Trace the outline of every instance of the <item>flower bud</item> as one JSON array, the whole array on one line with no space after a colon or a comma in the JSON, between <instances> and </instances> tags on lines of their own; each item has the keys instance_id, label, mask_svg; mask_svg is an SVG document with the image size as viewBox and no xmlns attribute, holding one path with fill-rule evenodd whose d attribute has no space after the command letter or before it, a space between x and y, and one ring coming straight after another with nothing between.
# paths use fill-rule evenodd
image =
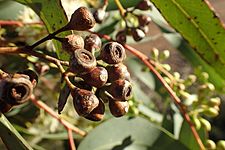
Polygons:
<instances>
[{"instance_id":1,"label":"flower bud","mask_svg":"<svg viewBox=\"0 0 225 150\"><path fill-rule=\"evenodd\" d=\"M199 118L199 120L204 128L208 131L211 131L211 125L208 120L207 120L203 118Z\"/></svg>"}]
</instances>

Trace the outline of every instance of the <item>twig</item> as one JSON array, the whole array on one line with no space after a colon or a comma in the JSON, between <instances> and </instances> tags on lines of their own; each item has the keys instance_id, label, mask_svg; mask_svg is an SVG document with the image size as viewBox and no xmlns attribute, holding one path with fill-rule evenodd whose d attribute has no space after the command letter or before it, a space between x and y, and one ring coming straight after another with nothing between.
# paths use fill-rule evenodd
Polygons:
<instances>
[{"instance_id":1,"label":"twig","mask_svg":"<svg viewBox=\"0 0 225 150\"><path fill-rule=\"evenodd\" d=\"M200 149L204 150L205 148L194 126L187 112L186 113L186 109L181 102L181 101L174 91L173 91L160 74L152 65L150 62L148 57L139 51L132 47L125 44L124 43L124 47L128 50L133 54L139 58L150 70L153 74L154 73L159 80L168 92L173 99L175 104L177 105L180 111L184 118L187 122L189 125L194 136L196 140L199 145Z\"/></svg>"},{"instance_id":2,"label":"twig","mask_svg":"<svg viewBox=\"0 0 225 150\"><path fill-rule=\"evenodd\" d=\"M72 130L68 128L67 130L68 134L69 143L70 147L71 150L76 150L76 149L73 137Z\"/></svg>"},{"instance_id":3,"label":"twig","mask_svg":"<svg viewBox=\"0 0 225 150\"><path fill-rule=\"evenodd\" d=\"M114 0L119 10L122 17L124 17L125 13L126 13L126 10L125 10L120 2L120 0Z\"/></svg>"},{"instance_id":4,"label":"twig","mask_svg":"<svg viewBox=\"0 0 225 150\"><path fill-rule=\"evenodd\" d=\"M69 66L69 62L67 61L63 61L51 56L45 54L30 50L29 48L25 47L0 47L0 54L17 54L21 53L29 55L35 56L39 58L41 58L50 62L54 63L58 62L62 65L67 66Z\"/></svg>"},{"instance_id":5,"label":"twig","mask_svg":"<svg viewBox=\"0 0 225 150\"><path fill-rule=\"evenodd\" d=\"M0 20L0 26L5 26L10 25L11 26L12 25L17 26L21 27L19 26L30 25L43 25L43 22L37 22L25 23L21 21L7 20Z\"/></svg>"},{"instance_id":6,"label":"twig","mask_svg":"<svg viewBox=\"0 0 225 150\"><path fill-rule=\"evenodd\" d=\"M136 49L126 44L123 44L124 48L125 48L138 58L149 68L152 73L156 75L156 76L162 84L164 87L168 92L172 98L174 102L178 107L181 113L186 121L189 125L194 136L201 150L205 150L205 148L194 126L186 110L186 109L181 102L181 101L174 91L171 88L166 82L160 74L153 66L151 62L147 56ZM94 34L96 34L100 36L100 37L110 41L114 41L110 36L102 34L96 33ZM93 33L95 32L90 32Z\"/></svg>"},{"instance_id":7,"label":"twig","mask_svg":"<svg viewBox=\"0 0 225 150\"><path fill-rule=\"evenodd\" d=\"M38 107L44 110L49 114L56 119L67 129L69 129L78 134L84 137L87 133L84 131L74 126L65 120L64 120L58 116L58 114L51 109L51 108L41 101L36 99L37 98L33 95L31 95L31 98L30 98L33 103Z\"/></svg>"}]
</instances>

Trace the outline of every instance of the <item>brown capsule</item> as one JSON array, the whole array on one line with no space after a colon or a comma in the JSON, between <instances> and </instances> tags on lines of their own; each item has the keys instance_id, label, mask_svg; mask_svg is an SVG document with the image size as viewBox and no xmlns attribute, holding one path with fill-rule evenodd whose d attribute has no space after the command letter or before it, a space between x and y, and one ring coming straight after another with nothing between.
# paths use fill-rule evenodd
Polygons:
<instances>
[{"instance_id":1,"label":"brown capsule","mask_svg":"<svg viewBox=\"0 0 225 150\"><path fill-rule=\"evenodd\" d=\"M75 73L79 74L83 74L89 72L95 67L96 67L96 60L92 53L84 49L76 49L78 50L74 51L73 55L71 56L70 63L70 67L71 71L73 71Z\"/></svg>"},{"instance_id":2,"label":"brown capsule","mask_svg":"<svg viewBox=\"0 0 225 150\"><path fill-rule=\"evenodd\" d=\"M22 74L24 74L28 76L29 76L29 80L30 80L34 88L37 84L38 82L38 77L37 73L32 70L28 69L20 72L17 73Z\"/></svg>"},{"instance_id":3,"label":"brown capsule","mask_svg":"<svg viewBox=\"0 0 225 150\"><path fill-rule=\"evenodd\" d=\"M146 15L142 15L144 14L138 16L139 27L140 26L144 26L148 25L151 21L151 17Z\"/></svg>"},{"instance_id":4,"label":"brown capsule","mask_svg":"<svg viewBox=\"0 0 225 150\"><path fill-rule=\"evenodd\" d=\"M86 116L90 114L99 104L99 101L97 97L90 91L83 89L76 89L72 91L71 92L73 99L73 104L76 111L80 116Z\"/></svg>"},{"instance_id":5,"label":"brown capsule","mask_svg":"<svg viewBox=\"0 0 225 150\"><path fill-rule=\"evenodd\" d=\"M136 28L132 28L131 31L132 36L134 40L138 42L139 41L140 41L145 37L145 33L140 29Z\"/></svg>"},{"instance_id":6,"label":"brown capsule","mask_svg":"<svg viewBox=\"0 0 225 150\"><path fill-rule=\"evenodd\" d=\"M82 31L87 30L93 28L95 24L95 20L92 14L88 9L89 8L83 7L81 7L76 10L75 11L72 15L70 21L66 26L65 28L69 30L75 30Z\"/></svg>"},{"instance_id":7,"label":"brown capsule","mask_svg":"<svg viewBox=\"0 0 225 150\"><path fill-rule=\"evenodd\" d=\"M114 99L124 100L128 100L131 97L132 93L132 87L129 81L125 80L124 80L118 79L120 80L117 80L111 83L111 84L107 89L107 91L111 94Z\"/></svg>"},{"instance_id":8,"label":"brown capsule","mask_svg":"<svg viewBox=\"0 0 225 150\"><path fill-rule=\"evenodd\" d=\"M96 9L93 13L93 17L94 16L96 22L100 24L102 23L105 18L106 14L106 12L104 8L98 8L100 9Z\"/></svg>"},{"instance_id":9,"label":"brown capsule","mask_svg":"<svg viewBox=\"0 0 225 150\"><path fill-rule=\"evenodd\" d=\"M139 2L135 8L137 9L144 10L150 10L151 8L151 4L149 0L143 0Z\"/></svg>"},{"instance_id":10,"label":"brown capsule","mask_svg":"<svg viewBox=\"0 0 225 150\"><path fill-rule=\"evenodd\" d=\"M72 53L76 50L79 49L83 49L84 47L84 42L83 38L79 35L72 34L70 35L69 35L64 38L55 38L58 40L62 43L62 49L68 52L68 53Z\"/></svg>"},{"instance_id":11,"label":"brown capsule","mask_svg":"<svg viewBox=\"0 0 225 150\"><path fill-rule=\"evenodd\" d=\"M2 79L6 79L11 77L10 76L9 74L5 72L0 69L0 80Z\"/></svg>"},{"instance_id":12,"label":"brown capsule","mask_svg":"<svg viewBox=\"0 0 225 150\"><path fill-rule=\"evenodd\" d=\"M100 50L102 45L102 44L101 40L99 36L95 34L91 34L87 36L86 36L84 40L84 48L92 53L93 53Z\"/></svg>"},{"instance_id":13,"label":"brown capsule","mask_svg":"<svg viewBox=\"0 0 225 150\"><path fill-rule=\"evenodd\" d=\"M22 77L14 77L10 80L5 82L3 88L2 95L2 99L6 101L5 102L13 106L13 105L17 105L22 104L28 101L33 91L33 86L29 79Z\"/></svg>"},{"instance_id":14,"label":"brown capsule","mask_svg":"<svg viewBox=\"0 0 225 150\"><path fill-rule=\"evenodd\" d=\"M120 42L121 43L126 43L126 31L124 30L119 31L116 35L116 41Z\"/></svg>"},{"instance_id":15,"label":"brown capsule","mask_svg":"<svg viewBox=\"0 0 225 150\"><path fill-rule=\"evenodd\" d=\"M100 56L102 59L104 61L109 64L116 64L120 63L125 59L126 55L124 47L120 44L116 42L110 42L106 43L102 48L101 51Z\"/></svg>"},{"instance_id":16,"label":"brown capsule","mask_svg":"<svg viewBox=\"0 0 225 150\"><path fill-rule=\"evenodd\" d=\"M123 79L130 81L130 74L127 69L127 68L124 64L120 63L119 64L113 65L108 65L106 68L108 72L108 79L111 83L112 82L119 79L125 80Z\"/></svg>"},{"instance_id":17,"label":"brown capsule","mask_svg":"<svg viewBox=\"0 0 225 150\"><path fill-rule=\"evenodd\" d=\"M128 111L129 109L129 105L128 101L117 101L111 100L113 101L109 101L109 106L110 112L111 112L113 116L118 117L124 116Z\"/></svg>"},{"instance_id":18,"label":"brown capsule","mask_svg":"<svg viewBox=\"0 0 225 150\"><path fill-rule=\"evenodd\" d=\"M108 73L106 69L102 67L96 67L89 72L85 74L82 74L81 76L87 84L92 85L90 86L94 86L98 88L104 86L108 79Z\"/></svg>"},{"instance_id":19,"label":"brown capsule","mask_svg":"<svg viewBox=\"0 0 225 150\"><path fill-rule=\"evenodd\" d=\"M99 105L92 111L86 116L84 117L87 119L93 121L101 121L102 120L104 116L105 108L104 104L100 99L99 101Z\"/></svg>"}]
</instances>

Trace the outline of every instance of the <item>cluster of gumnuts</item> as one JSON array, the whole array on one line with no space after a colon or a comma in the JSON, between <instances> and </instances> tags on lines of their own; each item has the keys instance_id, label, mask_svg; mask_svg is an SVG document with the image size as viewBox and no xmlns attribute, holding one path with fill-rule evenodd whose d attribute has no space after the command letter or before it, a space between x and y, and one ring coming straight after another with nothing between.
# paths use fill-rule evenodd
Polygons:
<instances>
[{"instance_id":1,"label":"cluster of gumnuts","mask_svg":"<svg viewBox=\"0 0 225 150\"><path fill-rule=\"evenodd\" d=\"M146 15L147 14L139 14L135 13L136 8L137 10L146 11L151 9L151 4L149 0L142 0L131 10L126 10L126 12L124 16L123 15L123 20L124 20L126 25L124 29L118 31L116 35L116 41L117 41L121 43L126 43L127 38L125 37L128 36L132 36L133 38L136 42L140 41L145 37L149 30L148 26L151 21L151 17ZM107 4L104 5L96 10L93 14L95 19L97 23L102 23L107 16L106 10ZM135 18L138 20L138 24L137 28L134 24L129 25L128 20L127 21L128 14L132 14L133 17L137 17Z\"/></svg>"},{"instance_id":2,"label":"cluster of gumnuts","mask_svg":"<svg viewBox=\"0 0 225 150\"><path fill-rule=\"evenodd\" d=\"M69 79L74 88L70 87L70 91L73 99L74 108L79 115L93 121L98 121L103 119L105 108L104 103L108 102L110 111L116 118L122 116L128 111L129 105L127 100L131 97L132 87L130 81L130 75L126 66L122 63L126 56L125 50L123 46L116 42L108 42L103 45L99 36L95 34L89 34L83 39L79 34L72 34L65 37L57 37L56 35L61 32L69 30L85 31L90 29L94 26L96 22L91 12L85 7L80 7L73 13L69 22L63 27L53 33L49 34L53 39L60 41L62 45L62 49L66 51L70 56L69 67L67 71L72 73L74 78ZM0 106L1 112L8 112L12 106L21 104L27 101L30 97L37 80L37 76L33 71L30 70L10 75L1 71L0 82ZM58 108L59 114L65 105L65 103ZM33 48L39 44L39 42L29 47Z\"/></svg>"},{"instance_id":3,"label":"cluster of gumnuts","mask_svg":"<svg viewBox=\"0 0 225 150\"><path fill-rule=\"evenodd\" d=\"M125 58L125 50L122 45L116 42L111 42L105 43L101 48L101 39L95 34L91 34L85 37L84 42L81 36L72 34L66 37L67 41L62 43L64 49L71 52L70 67L70 71L76 74L75 83L76 87L78 87L71 91L73 97L73 101L74 107L78 114L90 120L97 121L102 119L104 114L105 108L103 102L109 102L109 107L112 114L117 117L122 116L127 112L129 106L127 101L130 97L132 88L129 81L130 75L126 66L122 62ZM96 61L94 54L97 49L101 51ZM100 65L101 61L104 61L104 65Z\"/></svg>"},{"instance_id":4,"label":"cluster of gumnuts","mask_svg":"<svg viewBox=\"0 0 225 150\"><path fill-rule=\"evenodd\" d=\"M108 102L110 111L114 117L118 117L122 116L128 112L129 105L127 100L131 97L132 87L130 81L130 75L126 67L123 63L124 58L125 60L126 55L124 47L120 44L116 42L107 42L102 47L102 42L100 38L97 34L91 34L91 33L84 38L77 34L72 34L67 36L63 38L59 37L53 37L62 43L62 49L70 54L70 61L68 71L73 73L76 76L70 81L74 84L75 88L70 89L71 94L73 98L74 107L77 113L81 116L87 119L94 121L98 121L102 120L105 112L105 107L104 103ZM72 24L74 29L81 31L88 30L93 27L96 21L91 13L88 9L84 7L80 7L74 12L70 21L64 28L71 28ZM63 107L60 107L59 113L62 111ZM74 22L78 22L75 25Z\"/></svg>"},{"instance_id":5,"label":"cluster of gumnuts","mask_svg":"<svg viewBox=\"0 0 225 150\"><path fill-rule=\"evenodd\" d=\"M126 66L121 62L126 58L125 50L122 45L116 42L111 42L105 43L101 48L101 39L95 34L91 34L85 37L84 43L79 46L72 41L77 38L81 39L83 38L78 35L73 34L66 37L71 42L64 42L62 43L65 50L72 50L71 53L70 66L69 70L77 75L74 80L75 89L71 89L71 94L73 98L73 102L75 110L79 115L84 117L90 120L97 121L101 120L103 118L105 109L104 103L108 102L110 111L115 117L119 117L124 115L128 110L129 106L127 101L131 96L132 87L129 81L130 79L130 75ZM93 53L100 48L100 55L96 58ZM77 47L75 50L72 48ZM71 47L72 49L68 48Z\"/></svg>"}]
</instances>

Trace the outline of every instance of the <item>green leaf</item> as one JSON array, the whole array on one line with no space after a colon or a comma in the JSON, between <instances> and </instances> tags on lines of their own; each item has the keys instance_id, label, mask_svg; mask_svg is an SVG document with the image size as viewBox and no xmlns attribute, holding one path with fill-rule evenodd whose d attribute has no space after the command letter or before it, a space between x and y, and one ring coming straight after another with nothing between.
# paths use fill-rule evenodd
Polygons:
<instances>
[{"instance_id":1,"label":"green leaf","mask_svg":"<svg viewBox=\"0 0 225 150\"><path fill-rule=\"evenodd\" d=\"M194 51L180 35L176 33L163 33L164 37L176 48L187 58L191 61L192 65L196 67L196 68L200 66L201 66L203 71L206 71L209 75L209 81L212 82L219 91L224 91L225 89L224 87L225 83L225 78L222 78L225 76L222 76L216 72L214 68L208 64L203 60L202 60L200 56L195 53Z\"/></svg>"},{"instance_id":2,"label":"green leaf","mask_svg":"<svg viewBox=\"0 0 225 150\"><path fill-rule=\"evenodd\" d=\"M83 141L79 144L78 150L85 150L89 149L94 150L106 150L104 149L120 150L124 149L129 150L144 150L149 149L153 150L166 148L171 149L180 149L184 150L187 149L186 147L172 137L168 135L164 132L152 124L148 121L140 117L132 118L123 117L118 119L114 118L103 123L98 126L85 137Z\"/></svg>"},{"instance_id":3,"label":"green leaf","mask_svg":"<svg viewBox=\"0 0 225 150\"><path fill-rule=\"evenodd\" d=\"M134 7L134 6L138 4L141 0L120 0L121 3L124 8ZM107 8L107 10L117 10L118 8L114 0L109 0L109 4Z\"/></svg>"},{"instance_id":4,"label":"green leaf","mask_svg":"<svg viewBox=\"0 0 225 150\"><path fill-rule=\"evenodd\" d=\"M68 21L63 8L60 0L53 0L55 1L48 0L50 1L42 0L14 0L22 4L24 4L33 9L36 13L41 19L44 23L49 33L53 33L53 32L67 24ZM68 54L63 51L62 51L60 42L54 41L54 45L56 49L56 52L59 58L64 59L68 59ZM63 36L64 36L68 34L68 32L64 32L58 35Z\"/></svg>"},{"instance_id":5,"label":"green leaf","mask_svg":"<svg viewBox=\"0 0 225 150\"><path fill-rule=\"evenodd\" d=\"M185 145L190 149L196 149L194 150L200 149L198 144L190 128L189 124L185 121L183 121L183 122L180 133L179 137L179 141ZM201 129L197 131L200 137L203 142L206 140L204 139L207 139L205 130L202 127Z\"/></svg>"},{"instance_id":6,"label":"green leaf","mask_svg":"<svg viewBox=\"0 0 225 150\"><path fill-rule=\"evenodd\" d=\"M205 1L199 0L191 0L193 1L187 0L152 0L155 6L159 9L161 13L170 24L187 40L194 49L196 55L209 66L217 72L220 76L224 78L225 69L220 69L225 67L225 46L224 42L225 36L225 31L223 26L221 22L216 15L208 5Z\"/></svg>"},{"instance_id":7,"label":"green leaf","mask_svg":"<svg viewBox=\"0 0 225 150\"><path fill-rule=\"evenodd\" d=\"M0 119L0 136L2 140L8 149L12 150L16 149L17 150L32 150L31 146L29 145L17 131L10 123L5 117L3 114L1 114Z\"/></svg>"}]
</instances>

